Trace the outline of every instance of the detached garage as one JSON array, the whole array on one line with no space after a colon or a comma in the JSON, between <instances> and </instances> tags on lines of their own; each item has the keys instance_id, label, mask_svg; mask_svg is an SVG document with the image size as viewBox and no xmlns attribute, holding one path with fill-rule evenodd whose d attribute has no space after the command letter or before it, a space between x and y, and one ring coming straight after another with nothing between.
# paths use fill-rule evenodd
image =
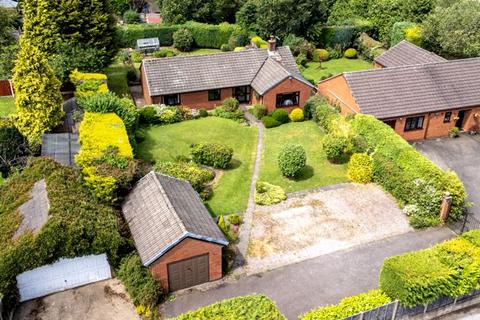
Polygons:
<instances>
[{"instance_id":1,"label":"detached garage","mask_svg":"<svg viewBox=\"0 0 480 320\"><path fill-rule=\"evenodd\" d=\"M182 180L152 172L150 172L138 182L123 204L122 210L128 224L138 252L143 264L149 268L155 278L159 281L166 292L179 290L210 281L222 278L222 249L228 242L203 204L198 194L187 181Z\"/></svg>"}]
</instances>

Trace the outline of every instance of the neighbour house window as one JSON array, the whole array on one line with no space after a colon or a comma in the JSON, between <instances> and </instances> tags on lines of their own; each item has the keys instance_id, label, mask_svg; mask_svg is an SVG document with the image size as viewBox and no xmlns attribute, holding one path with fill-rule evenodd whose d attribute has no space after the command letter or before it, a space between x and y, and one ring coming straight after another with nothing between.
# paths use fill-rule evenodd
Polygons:
<instances>
[{"instance_id":1,"label":"neighbour house window","mask_svg":"<svg viewBox=\"0 0 480 320\"><path fill-rule=\"evenodd\" d=\"M216 101L221 100L221 90L219 89L208 90L208 100L211 101Z\"/></svg>"},{"instance_id":2,"label":"neighbour house window","mask_svg":"<svg viewBox=\"0 0 480 320\"><path fill-rule=\"evenodd\" d=\"M167 95L163 96L163 104L170 106L180 105L180 95L178 94L170 94L172 95Z\"/></svg>"},{"instance_id":3,"label":"neighbour house window","mask_svg":"<svg viewBox=\"0 0 480 320\"><path fill-rule=\"evenodd\" d=\"M283 107L298 106L299 102L300 92L291 92L293 93L289 93L277 94L276 99L276 107Z\"/></svg>"},{"instance_id":4,"label":"neighbour house window","mask_svg":"<svg viewBox=\"0 0 480 320\"><path fill-rule=\"evenodd\" d=\"M446 112L444 118L444 123L446 123L450 122L451 118L452 112Z\"/></svg>"},{"instance_id":5,"label":"neighbour house window","mask_svg":"<svg viewBox=\"0 0 480 320\"><path fill-rule=\"evenodd\" d=\"M411 117L406 119L405 129L404 131L418 130L423 128L424 118L424 116L419 116L417 117Z\"/></svg>"}]
</instances>

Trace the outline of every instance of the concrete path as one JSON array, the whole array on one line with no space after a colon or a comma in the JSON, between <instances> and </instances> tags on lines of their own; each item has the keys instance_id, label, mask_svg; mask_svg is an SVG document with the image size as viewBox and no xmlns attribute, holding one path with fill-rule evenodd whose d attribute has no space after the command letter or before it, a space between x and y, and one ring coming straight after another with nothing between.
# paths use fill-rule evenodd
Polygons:
<instances>
[{"instance_id":1,"label":"concrete path","mask_svg":"<svg viewBox=\"0 0 480 320\"><path fill-rule=\"evenodd\" d=\"M227 298L257 293L265 294L276 302L282 313L290 319L297 319L299 315L314 308L330 304L334 304L344 297L367 291L378 286L378 275L385 258L406 252L426 248L444 240L454 237L454 233L447 228L441 228L422 231L412 232L338 252L322 256L261 274L241 278L231 283L223 283L219 286L210 290L203 292L193 290L180 296L164 305L164 312L167 317L172 317Z\"/></svg>"},{"instance_id":2,"label":"concrete path","mask_svg":"<svg viewBox=\"0 0 480 320\"><path fill-rule=\"evenodd\" d=\"M251 178L250 191L247 209L243 216L243 222L240 229L239 236L239 240L237 246L238 251L235 259L234 266L237 269L245 264L247 254L248 246L252 224L254 207L255 207L254 198L255 187L259 174L260 170L263 146L264 138L264 132L265 128L262 122L258 120L250 113L246 112L245 117L251 125L257 126L259 130L258 135L256 155L254 164L253 173ZM241 273L243 270L237 270L236 273Z\"/></svg>"}]
</instances>

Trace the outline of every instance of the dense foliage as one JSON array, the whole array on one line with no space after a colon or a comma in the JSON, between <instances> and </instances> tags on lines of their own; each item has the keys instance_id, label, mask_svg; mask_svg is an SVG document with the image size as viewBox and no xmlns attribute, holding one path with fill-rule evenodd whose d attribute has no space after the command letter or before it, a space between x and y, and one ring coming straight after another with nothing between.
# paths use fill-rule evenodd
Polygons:
<instances>
[{"instance_id":1,"label":"dense foliage","mask_svg":"<svg viewBox=\"0 0 480 320\"><path fill-rule=\"evenodd\" d=\"M276 204L281 202L287 198L285 191L279 186L273 185L269 183L260 181L256 183L255 187L254 202L260 205L271 205Z\"/></svg>"},{"instance_id":2,"label":"dense foliage","mask_svg":"<svg viewBox=\"0 0 480 320\"><path fill-rule=\"evenodd\" d=\"M480 23L480 2L473 0L462 0L453 2L452 6L442 7L437 7L435 11L427 18L423 25L422 37L427 48L434 51L448 56L460 58L471 57L476 57L480 55L480 34L478 31Z\"/></svg>"},{"instance_id":3,"label":"dense foliage","mask_svg":"<svg viewBox=\"0 0 480 320\"><path fill-rule=\"evenodd\" d=\"M11 79L12 77L14 67L16 58L19 48L19 46L15 44L12 45L0 46L0 79Z\"/></svg>"},{"instance_id":4,"label":"dense foliage","mask_svg":"<svg viewBox=\"0 0 480 320\"><path fill-rule=\"evenodd\" d=\"M373 177L373 166L371 158L368 154L364 153L356 153L352 155L348 164L348 169L347 174L349 179L354 182L359 183L368 183L372 181Z\"/></svg>"},{"instance_id":5,"label":"dense foliage","mask_svg":"<svg viewBox=\"0 0 480 320\"><path fill-rule=\"evenodd\" d=\"M271 128L276 127L281 125L282 123L278 121L271 116L265 116L261 118L261 120L263 124L266 128Z\"/></svg>"},{"instance_id":6,"label":"dense foliage","mask_svg":"<svg viewBox=\"0 0 480 320\"><path fill-rule=\"evenodd\" d=\"M17 22L18 18L18 13L14 10L10 10L4 7L0 7L0 47L11 45L15 43L15 39L13 33L15 29Z\"/></svg>"},{"instance_id":7,"label":"dense foliage","mask_svg":"<svg viewBox=\"0 0 480 320\"><path fill-rule=\"evenodd\" d=\"M21 167L26 164L27 158L30 154L29 146L27 141L13 125L13 123L9 123L8 121L4 121L7 123L0 123L0 176L5 176L9 172L12 167Z\"/></svg>"},{"instance_id":8,"label":"dense foliage","mask_svg":"<svg viewBox=\"0 0 480 320\"><path fill-rule=\"evenodd\" d=\"M229 1L223 0L157 0L158 3L161 9L161 15L165 23L172 24L177 24L184 23L187 21L195 21L207 23L234 22L235 18L235 13L244 1L242 0L233 0Z\"/></svg>"},{"instance_id":9,"label":"dense foliage","mask_svg":"<svg viewBox=\"0 0 480 320\"><path fill-rule=\"evenodd\" d=\"M59 43L75 44L83 48L94 48L98 54L97 58L104 62L104 66L108 65L111 60L117 53L117 41L114 41L116 32L115 19L113 15L113 9L109 0L76 1L62 0L58 1L54 0L23 0L22 5L24 16L23 37L30 39L34 45L43 51L49 54L56 53Z\"/></svg>"},{"instance_id":10,"label":"dense foliage","mask_svg":"<svg viewBox=\"0 0 480 320\"><path fill-rule=\"evenodd\" d=\"M143 266L139 256L135 252L122 259L117 274L118 278L122 281L133 303L137 306L141 305L147 308L152 308L157 304L162 294L162 289L160 285L153 277L148 268Z\"/></svg>"},{"instance_id":11,"label":"dense foliage","mask_svg":"<svg viewBox=\"0 0 480 320\"><path fill-rule=\"evenodd\" d=\"M11 308L18 298L16 291L15 278L17 274L36 267L53 262L61 257L76 257L91 254L107 253L111 263L115 263L118 249L123 241L118 231L118 224L115 212L109 207L100 204L92 198L81 182L80 175L74 169L63 167L51 160L43 158L35 158L23 172L13 175L0 188L0 236L0 240L3 244L0 250L0 291L4 308ZM46 223L36 235L26 232L14 241L12 237L18 228L21 218L17 209L30 198L29 194L35 182L45 179L49 203L49 218Z\"/></svg>"},{"instance_id":12,"label":"dense foliage","mask_svg":"<svg viewBox=\"0 0 480 320\"><path fill-rule=\"evenodd\" d=\"M391 47L395 45L406 38L407 36L406 32L410 29L415 27L416 25L417 24L411 22L401 21L402 22L397 22L392 26L392 30L390 36L390 45ZM417 42L416 45L420 45L422 44ZM406 39L411 42L412 39Z\"/></svg>"},{"instance_id":13,"label":"dense foliage","mask_svg":"<svg viewBox=\"0 0 480 320\"><path fill-rule=\"evenodd\" d=\"M208 306L184 314L174 319L176 320L223 319L248 320L254 319L261 320L284 320L286 319L280 312L274 303L264 295L254 295L252 296L238 297L224 300Z\"/></svg>"},{"instance_id":14,"label":"dense foliage","mask_svg":"<svg viewBox=\"0 0 480 320\"><path fill-rule=\"evenodd\" d=\"M222 144L214 143L202 143L198 144L191 145L190 153L194 162L205 165L210 166L217 168L226 169L229 165L232 159L233 155L233 149L230 147Z\"/></svg>"},{"instance_id":15,"label":"dense foliage","mask_svg":"<svg viewBox=\"0 0 480 320\"><path fill-rule=\"evenodd\" d=\"M478 229L456 239L445 242L428 249L387 258L384 262L380 275L380 287L391 299L398 299L404 306L411 307L432 302L442 297L454 297L468 293L478 288L478 281L480 277L480 247L478 247Z\"/></svg>"},{"instance_id":16,"label":"dense foliage","mask_svg":"<svg viewBox=\"0 0 480 320\"><path fill-rule=\"evenodd\" d=\"M349 142L347 137L334 135L335 134L329 134L324 137L323 143L323 148L328 160L333 163L345 163L349 158Z\"/></svg>"},{"instance_id":17,"label":"dense foliage","mask_svg":"<svg viewBox=\"0 0 480 320\"><path fill-rule=\"evenodd\" d=\"M241 32L238 26L233 24L223 23L216 25L193 22L189 22L179 25L151 24L143 24L127 25L119 28L118 33L119 42L122 47L128 47L135 48L137 39L155 37L159 38L159 41L162 46L168 46L173 45L173 34L180 29L187 29L192 33L194 41L194 46L202 48L219 48L224 44L228 43L231 37L236 33Z\"/></svg>"},{"instance_id":18,"label":"dense foliage","mask_svg":"<svg viewBox=\"0 0 480 320\"><path fill-rule=\"evenodd\" d=\"M272 112L271 117L283 124L288 123L290 120L289 116L288 111L287 111L283 109L277 109Z\"/></svg>"},{"instance_id":19,"label":"dense foliage","mask_svg":"<svg viewBox=\"0 0 480 320\"><path fill-rule=\"evenodd\" d=\"M208 199L212 191L209 183L213 180L215 175L213 171L208 169L202 168L198 165L194 163L181 161L179 162L160 162L155 165L155 171L163 174L171 176L188 181L192 186L200 195L204 200Z\"/></svg>"},{"instance_id":20,"label":"dense foliage","mask_svg":"<svg viewBox=\"0 0 480 320\"><path fill-rule=\"evenodd\" d=\"M280 170L285 177L293 178L297 176L302 169L306 166L306 162L307 158L305 150L301 145L295 144L287 144L281 151L278 157L278 163Z\"/></svg>"},{"instance_id":21,"label":"dense foliage","mask_svg":"<svg viewBox=\"0 0 480 320\"><path fill-rule=\"evenodd\" d=\"M300 320L340 320L368 310L373 309L391 302L389 297L379 290L371 290L371 291L342 299L339 304L319 308L306 313L300 317Z\"/></svg>"},{"instance_id":22,"label":"dense foliage","mask_svg":"<svg viewBox=\"0 0 480 320\"><path fill-rule=\"evenodd\" d=\"M257 119L261 119L265 116L267 115L268 111L266 106L262 104L255 104L250 110L249 108L249 112L254 115Z\"/></svg>"},{"instance_id":23,"label":"dense foliage","mask_svg":"<svg viewBox=\"0 0 480 320\"><path fill-rule=\"evenodd\" d=\"M173 35L173 44L176 49L186 52L191 51L193 44L194 41L192 33L187 29L178 29Z\"/></svg>"},{"instance_id":24,"label":"dense foliage","mask_svg":"<svg viewBox=\"0 0 480 320\"><path fill-rule=\"evenodd\" d=\"M16 98L15 100L17 120L15 124L21 134L25 136L31 144L39 145L42 135L60 124L63 116L63 99L60 92L60 83L56 78L47 58L46 54L30 43L28 39L23 39L21 43L21 49L18 55L18 59L14 69L13 81Z\"/></svg>"},{"instance_id":25,"label":"dense foliage","mask_svg":"<svg viewBox=\"0 0 480 320\"><path fill-rule=\"evenodd\" d=\"M300 108L294 108L291 112L289 116L290 120L293 122L300 122L304 120L304 114L302 109Z\"/></svg>"},{"instance_id":26,"label":"dense foliage","mask_svg":"<svg viewBox=\"0 0 480 320\"><path fill-rule=\"evenodd\" d=\"M449 216L453 219L459 219L463 214L466 194L463 184L455 173L451 171L445 172L417 151L387 125L371 116L363 115L356 115L352 123L353 130L356 134L364 137L369 148L372 152L374 173L374 181L381 185L404 205L411 205L407 207L411 223L416 227L422 227L440 224L439 217L441 200L443 192L449 192L452 197L452 205Z\"/></svg>"}]
</instances>

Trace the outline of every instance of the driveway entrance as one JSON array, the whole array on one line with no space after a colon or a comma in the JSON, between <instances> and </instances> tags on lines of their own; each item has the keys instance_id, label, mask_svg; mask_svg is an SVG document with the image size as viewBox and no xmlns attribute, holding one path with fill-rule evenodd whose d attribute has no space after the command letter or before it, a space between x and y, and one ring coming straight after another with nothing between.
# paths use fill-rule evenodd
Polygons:
<instances>
[{"instance_id":1,"label":"driveway entrance","mask_svg":"<svg viewBox=\"0 0 480 320\"><path fill-rule=\"evenodd\" d=\"M463 134L458 138L453 139L449 138L444 138L432 140L428 140L414 143L414 147L443 169L451 169L455 171L463 182L469 195L468 200L474 202L474 206L469 210L474 214L476 219L480 220L480 165L479 161L480 151L480 135L473 136L468 134Z\"/></svg>"}]
</instances>

